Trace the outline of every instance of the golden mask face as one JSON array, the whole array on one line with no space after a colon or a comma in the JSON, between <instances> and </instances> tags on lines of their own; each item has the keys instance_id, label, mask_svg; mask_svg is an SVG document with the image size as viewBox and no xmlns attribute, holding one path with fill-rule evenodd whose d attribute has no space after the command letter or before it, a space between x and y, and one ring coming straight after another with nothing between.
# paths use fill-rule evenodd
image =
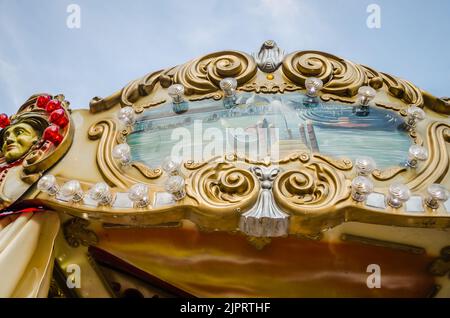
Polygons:
<instances>
[{"instance_id":1,"label":"golden mask face","mask_svg":"<svg viewBox=\"0 0 450 318\"><path fill-rule=\"evenodd\" d=\"M19 123L8 128L4 135L4 141L2 147L2 151L5 157L6 162L10 163L20 158L28 152L33 145L38 139L38 136L35 130L29 124L23 123Z\"/></svg>"}]
</instances>

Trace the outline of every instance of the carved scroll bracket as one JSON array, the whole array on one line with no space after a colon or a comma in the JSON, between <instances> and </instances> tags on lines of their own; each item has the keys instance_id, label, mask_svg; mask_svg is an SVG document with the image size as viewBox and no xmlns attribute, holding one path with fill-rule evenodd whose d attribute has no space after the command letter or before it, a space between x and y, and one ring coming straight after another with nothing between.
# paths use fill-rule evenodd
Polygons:
<instances>
[{"instance_id":1,"label":"carved scroll bracket","mask_svg":"<svg viewBox=\"0 0 450 318\"><path fill-rule=\"evenodd\" d=\"M280 169L276 167L252 167L251 170L258 178L261 183L261 189L256 204L247 212L241 215L240 224L240 230L248 235L256 237L271 237L284 236L288 234L289 220L289 215L279 209L273 197L272 190L273 182L280 172Z\"/></svg>"}]
</instances>

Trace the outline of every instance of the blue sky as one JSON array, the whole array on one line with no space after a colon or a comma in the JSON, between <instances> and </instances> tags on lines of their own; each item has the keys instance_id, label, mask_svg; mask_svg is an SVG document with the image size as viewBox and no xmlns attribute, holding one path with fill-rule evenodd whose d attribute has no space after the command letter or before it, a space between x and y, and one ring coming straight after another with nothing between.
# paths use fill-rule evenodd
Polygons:
<instances>
[{"instance_id":1,"label":"blue sky","mask_svg":"<svg viewBox=\"0 0 450 318\"><path fill-rule=\"evenodd\" d=\"M311 49L325 51L406 79L438 96L450 96L450 42L448 38L450 31L450 1L442 0L414 1L408 0L384 1L368 0L313 1L291 0L231 0L223 1L167 0L163 1L111 0L42 0L38 1L20 0L0 0L0 112L13 113L31 95L39 92L64 93L74 108L87 108L92 96L108 96L131 81L152 71L180 64L207 53L227 49L251 52L257 51L264 40L273 38L286 52ZM69 29L66 25L68 5L74 3L81 7L81 29ZM369 29L366 24L368 4L378 4L381 10L381 29Z\"/></svg>"}]
</instances>

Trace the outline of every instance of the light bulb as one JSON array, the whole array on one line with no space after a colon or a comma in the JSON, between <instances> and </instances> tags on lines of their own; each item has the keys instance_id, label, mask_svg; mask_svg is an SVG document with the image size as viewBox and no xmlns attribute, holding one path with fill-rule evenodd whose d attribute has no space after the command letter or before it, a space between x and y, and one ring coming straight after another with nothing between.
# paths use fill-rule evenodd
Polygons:
<instances>
[{"instance_id":1,"label":"light bulb","mask_svg":"<svg viewBox=\"0 0 450 318\"><path fill-rule=\"evenodd\" d=\"M128 127L128 126L132 126L136 121L136 115L133 108L134 107L128 106L120 109L118 114L118 118L121 124Z\"/></svg>"},{"instance_id":2,"label":"light bulb","mask_svg":"<svg viewBox=\"0 0 450 318\"><path fill-rule=\"evenodd\" d=\"M368 157L360 157L355 159L355 169L358 175L365 176L370 176L372 172L376 169L376 164L374 160L372 158Z\"/></svg>"},{"instance_id":3,"label":"light bulb","mask_svg":"<svg viewBox=\"0 0 450 318\"><path fill-rule=\"evenodd\" d=\"M113 200L113 196L111 192L110 188L107 184L103 182L99 182L92 186L88 193L89 197L100 205L109 205L111 204Z\"/></svg>"},{"instance_id":4,"label":"light bulb","mask_svg":"<svg viewBox=\"0 0 450 318\"><path fill-rule=\"evenodd\" d=\"M408 117L414 120L419 121L425 119L426 115L422 108L414 105L409 107L408 108L406 112Z\"/></svg>"},{"instance_id":5,"label":"light bulb","mask_svg":"<svg viewBox=\"0 0 450 318\"><path fill-rule=\"evenodd\" d=\"M323 84L322 80L319 79L314 77L310 77L305 80L306 95L310 97L315 97L317 96L319 91L323 88Z\"/></svg>"},{"instance_id":6,"label":"light bulb","mask_svg":"<svg viewBox=\"0 0 450 318\"><path fill-rule=\"evenodd\" d=\"M112 153L113 158L119 161L122 166L130 165L131 161L131 151L129 146L127 143L123 143L117 145L113 148Z\"/></svg>"},{"instance_id":7,"label":"light bulb","mask_svg":"<svg viewBox=\"0 0 450 318\"><path fill-rule=\"evenodd\" d=\"M184 101L183 97L184 93L184 86L180 84L172 84L168 89L168 95L171 97L174 104L178 104L183 102Z\"/></svg>"},{"instance_id":8,"label":"light bulb","mask_svg":"<svg viewBox=\"0 0 450 318\"><path fill-rule=\"evenodd\" d=\"M84 197L84 193L81 186L80 182L76 180L71 180L67 182L61 187L60 192L63 197L65 197L74 202L78 202L82 200Z\"/></svg>"},{"instance_id":9,"label":"light bulb","mask_svg":"<svg viewBox=\"0 0 450 318\"><path fill-rule=\"evenodd\" d=\"M411 194L409 189L406 185L399 183L393 183L389 188L387 200L389 205L394 208L398 208L402 206L404 202L408 201L410 197Z\"/></svg>"},{"instance_id":10,"label":"light bulb","mask_svg":"<svg viewBox=\"0 0 450 318\"><path fill-rule=\"evenodd\" d=\"M221 80L219 84L221 89L223 90L225 98L226 97L231 97L235 95L235 91L237 87L237 80L234 78L229 77Z\"/></svg>"},{"instance_id":11,"label":"light bulb","mask_svg":"<svg viewBox=\"0 0 450 318\"><path fill-rule=\"evenodd\" d=\"M169 157L165 158L161 165L162 170L166 172L169 175L176 175L180 174L181 163L179 159L179 158L172 157Z\"/></svg>"},{"instance_id":12,"label":"light bulb","mask_svg":"<svg viewBox=\"0 0 450 318\"><path fill-rule=\"evenodd\" d=\"M369 102L374 99L376 95L376 90L369 86L363 86L358 89L358 93L357 98L360 105L364 106L368 106Z\"/></svg>"},{"instance_id":13,"label":"light bulb","mask_svg":"<svg viewBox=\"0 0 450 318\"><path fill-rule=\"evenodd\" d=\"M41 177L37 185L38 190L39 190L46 193L51 196L56 195L59 190L59 187L56 181L56 178L52 175L46 175L42 177Z\"/></svg>"},{"instance_id":14,"label":"light bulb","mask_svg":"<svg viewBox=\"0 0 450 318\"><path fill-rule=\"evenodd\" d=\"M407 163L406 161L407 166L414 168L417 166L417 162L420 160L421 161L425 161L428 157L428 153L427 149L421 146L415 144L410 146L408 153L408 158Z\"/></svg>"},{"instance_id":15,"label":"light bulb","mask_svg":"<svg viewBox=\"0 0 450 318\"><path fill-rule=\"evenodd\" d=\"M165 184L165 188L168 193L172 194L173 198L178 201L184 198L186 194L185 189L185 179L180 176L172 176L170 177L169 177Z\"/></svg>"},{"instance_id":16,"label":"light bulb","mask_svg":"<svg viewBox=\"0 0 450 318\"><path fill-rule=\"evenodd\" d=\"M133 201L135 207L138 208L143 208L149 205L149 198L148 191L149 193L149 188L148 186L144 184L138 183L139 184L135 184L130 188L128 192L128 196L131 201Z\"/></svg>"},{"instance_id":17,"label":"light bulb","mask_svg":"<svg viewBox=\"0 0 450 318\"><path fill-rule=\"evenodd\" d=\"M362 202L366 200L368 195L372 192L373 192L373 184L371 180L364 176L358 176L352 180L351 188L352 192L352 195L351 193L353 199L358 202Z\"/></svg>"},{"instance_id":18,"label":"light bulb","mask_svg":"<svg viewBox=\"0 0 450 318\"><path fill-rule=\"evenodd\" d=\"M432 209L437 209L439 206L439 202L444 202L448 200L449 198L449 193L445 187L439 184L431 184L427 189L429 196L425 201L426 205Z\"/></svg>"}]
</instances>

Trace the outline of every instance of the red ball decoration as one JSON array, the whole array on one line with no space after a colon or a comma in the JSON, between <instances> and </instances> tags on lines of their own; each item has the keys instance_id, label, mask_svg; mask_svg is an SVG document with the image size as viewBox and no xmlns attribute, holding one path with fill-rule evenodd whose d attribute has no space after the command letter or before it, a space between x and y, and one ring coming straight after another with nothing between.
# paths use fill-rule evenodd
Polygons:
<instances>
[{"instance_id":1,"label":"red ball decoration","mask_svg":"<svg viewBox=\"0 0 450 318\"><path fill-rule=\"evenodd\" d=\"M57 100L53 99L54 100L49 101L46 106L45 108L46 112L51 113L56 110L59 109L61 109L61 102Z\"/></svg>"},{"instance_id":2,"label":"red ball decoration","mask_svg":"<svg viewBox=\"0 0 450 318\"><path fill-rule=\"evenodd\" d=\"M10 125L10 121L8 115L5 114L5 113L1 113L3 114L0 114L0 128L2 128L2 129Z\"/></svg>"},{"instance_id":3,"label":"red ball decoration","mask_svg":"<svg viewBox=\"0 0 450 318\"><path fill-rule=\"evenodd\" d=\"M52 142L55 146L59 145L63 139L63 137L59 132L59 126L52 124L44 130L43 137L44 140Z\"/></svg>"},{"instance_id":4,"label":"red ball decoration","mask_svg":"<svg viewBox=\"0 0 450 318\"><path fill-rule=\"evenodd\" d=\"M47 104L52 99L50 95L42 95L38 97L37 100L36 104L38 108L45 109Z\"/></svg>"},{"instance_id":5,"label":"red ball decoration","mask_svg":"<svg viewBox=\"0 0 450 318\"><path fill-rule=\"evenodd\" d=\"M50 122L62 128L66 127L69 121L65 113L64 109L57 109L50 114L50 119L49 117Z\"/></svg>"}]
</instances>

